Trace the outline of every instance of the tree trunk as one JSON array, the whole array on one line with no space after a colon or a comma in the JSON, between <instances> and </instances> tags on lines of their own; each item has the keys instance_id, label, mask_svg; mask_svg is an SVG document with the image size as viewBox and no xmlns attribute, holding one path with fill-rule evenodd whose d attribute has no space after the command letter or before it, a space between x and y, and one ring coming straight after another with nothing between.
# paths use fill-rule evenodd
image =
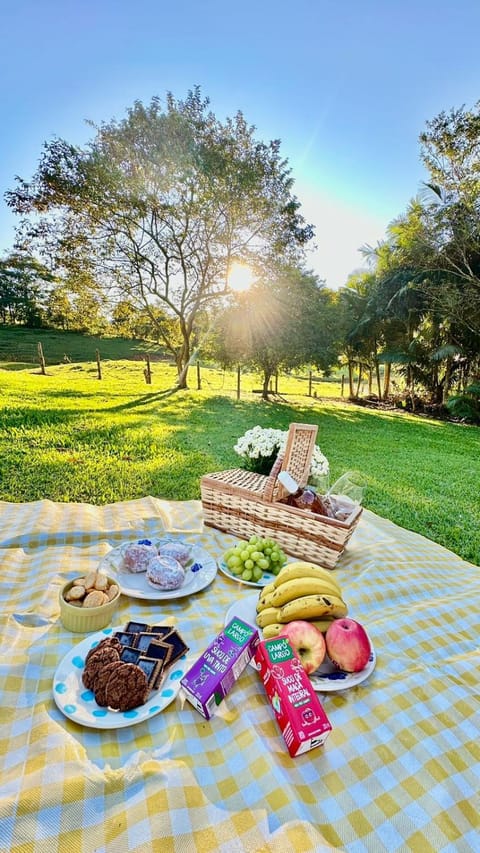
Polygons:
<instances>
[{"instance_id":1,"label":"tree trunk","mask_svg":"<svg viewBox=\"0 0 480 853\"><path fill-rule=\"evenodd\" d=\"M188 375L189 363L188 362L182 366L179 359L177 362L177 374L178 372L177 387L179 389L188 389L188 385L187 381Z\"/></svg>"},{"instance_id":2,"label":"tree trunk","mask_svg":"<svg viewBox=\"0 0 480 853\"><path fill-rule=\"evenodd\" d=\"M434 362L433 369L432 368L433 401L438 404L442 398L442 387L439 381L439 377L438 362Z\"/></svg>"},{"instance_id":3,"label":"tree trunk","mask_svg":"<svg viewBox=\"0 0 480 853\"><path fill-rule=\"evenodd\" d=\"M383 395L385 400L389 396L390 390L391 366L390 362L386 362L384 369L384 388Z\"/></svg>"},{"instance_id":4,"label":"tree trunk","mask_svg":"<svg viewBox=\"0 0 480 853\"><path fill-rule=\"evenodd\" d=\"M188 383L187 383L189 364L189 359L185 357L186 347L184 343L180 350L175 355L177 370L177 389L188 389Z\"/></svg>"},{"instance_id":5,"label":"tree trunk","mask_svg":"<svg viewBox=\"0 0 480 853\"><path fill-rule=\"evenodd\" d=\"M361 362L359 362L358 365L358 378L356 392L355 397L358 398L360 393L360 388L363 372L363 366Z\"/></svg>"},{"instance_id":6,"label":"tree trunk","mask_svg":"<svg viewBox=\"0 0 480 853\"><path fill-rule=\"evenodd\" d=\"M372 369L369 365L368 372L368 391L369 397L372 393L372 388L373 378L372 373Z\"/></svg>"},{"instance_id":7,"label":"tree trunk","mask_svg":"<svg viewBox=\"0 0 480 853\"><path fill-rule=\"evenodd\" d=\"M269 388L270 380L273 372L265 370L264 373L262 392L262 400L269 400Z\"/></svg>"},{"instance_id":8,"label":"tree trunk","mask_svg":"<svg viewBox=\"0 0 480 853\"><path fill-rule=\"evenodd\" d=\"M380 378L380 369L378 361L376 361L375 364L376 377L378 390L378 396L380 402L382 399L381 379Z\"/></svg>"},{"instance_id":9,"label":"tree trunk","mask_svg":"<svg viewBox=\"0 0 480 853\"><path fill-rule=\"evenodd\" d=\"M354 399L353 378L353 364L351 360L349 358L348 364L348 368L349 388L349 392L350 398Z\"/></svg>"},{"instance_id":10,"label":"tree trunk","mask_svg":"<svg viewBox=\"0 0 480 853\"><path fill-rule=\"evenodd\" d=\"M178 373L177 386L178 389L187 389L188 385L187 380L191 354L190 346L191 330L185 323L181 323L180 326L182 334L183 340L182 346L176 355L177 375Z\"/></svg>"},{"instance_id":11,"label":"tree trunk","mask_svg":"<svg viewBox=\"0 0 480 853\"><path fill-rule=\"evenodd\" d=\"M445 405L448 400L448 396L450 388L452 361L450 357L447 360L444 378L443 380L442 399L442 404Z\"/></svg>"}]
</instances>

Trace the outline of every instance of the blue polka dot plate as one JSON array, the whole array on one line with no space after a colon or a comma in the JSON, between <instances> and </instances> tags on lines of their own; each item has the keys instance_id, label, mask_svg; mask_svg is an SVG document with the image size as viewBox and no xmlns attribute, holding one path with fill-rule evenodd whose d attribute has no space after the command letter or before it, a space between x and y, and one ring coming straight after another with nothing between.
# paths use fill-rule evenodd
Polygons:
<instances>
[{"instance_id":1,"label":"blue polka dot plate","mask_svg":"<svg viewBox=\"0 0 480 853\"><path fill-rule=\"evenodd\" d=\"M120 627L109 627L85 638L66 654L58 666L53 679L53 697L58 708L66 717L83 726L100 729L113 729L131 726L149 719L165 709L174 699L180 688L180 681L187 669L186 655L177 661L167 670L166 675L159 689L152 691L149 698L145 704L126 712L120 712L98 706L94 698L93 692L86 689L81 679L87 653L103 639L124 628Z\"/></svg>"}]
</instances>

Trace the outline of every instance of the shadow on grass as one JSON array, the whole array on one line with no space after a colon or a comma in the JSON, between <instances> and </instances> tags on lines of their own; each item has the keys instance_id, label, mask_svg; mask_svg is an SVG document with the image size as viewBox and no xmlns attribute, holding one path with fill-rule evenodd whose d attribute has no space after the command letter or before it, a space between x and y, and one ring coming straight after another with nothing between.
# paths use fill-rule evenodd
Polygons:
<instances>
[{"instance_id":1,"label":"shadow on grass","mask_svg":"<svg viewBox=\"0 0 480 853\"><path fill-rule=\"evenodd\" d=\"M34 370L35 366L31 361L27 362L3 362L0 369L11 372L15 372L27 370L29 369Z\"/></svg>"}]
</instances>

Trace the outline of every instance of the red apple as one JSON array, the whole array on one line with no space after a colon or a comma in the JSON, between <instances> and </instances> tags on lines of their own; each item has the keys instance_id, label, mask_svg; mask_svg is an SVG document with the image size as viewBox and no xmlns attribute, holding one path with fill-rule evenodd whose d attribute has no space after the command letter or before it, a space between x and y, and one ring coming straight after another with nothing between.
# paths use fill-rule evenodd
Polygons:
<instances>
[{"instance_id":1,"label":"red apple","mask_svg":"<svg viewBox=\"0 0 480 853\"><path fill-rule=\"evenodd\" d=\"M327 654L335 665L340 669L346 672L358 672L364 669L368 662L371 652L371 645L365 630L361 624L350 618L340 618L333 621L327 630L325 637Z\"/></svg>"},{"instance_id":2,"label":"red apple","mask_svg":"<svg viewBox=\"0 0 480 853\"><path fill-rule=\"evenodd\" d=\"M296 651L300 658L303 666L307 674L314 672L321 664L325 658L326 650L325 640L323 634L313 625L307 621L299 620L285 624L278 636L283 636L288 638L292 646Z\"/></svg>"}]
</instances>

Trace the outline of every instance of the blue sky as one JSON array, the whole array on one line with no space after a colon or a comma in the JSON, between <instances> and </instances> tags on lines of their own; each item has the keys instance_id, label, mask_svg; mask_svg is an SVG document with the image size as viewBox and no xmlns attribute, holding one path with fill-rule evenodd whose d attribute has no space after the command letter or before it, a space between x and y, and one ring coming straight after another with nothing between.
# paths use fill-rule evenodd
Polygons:
<instances>
[{"instance_id":1,"label":"blue sky","mask_svg":"<svg viewBox=\"0 0 480 853\"><path fill-rule=\"evenodd\" d=\"M168 90L181 99L197 83L210 98L213 111L221 118L241 110L263 140L282 139L282 153L289 161L305 217L316 226L316 248L307 262L332 288L344 284L349 273L364 263L357 248L381 239L389 222L402 212L426 176L420 163L418 137L428 119L451 107L472 106L480 99L480 0L254 0L233 5L223 0L155 0L1 0L2 47L0 54L1 129L0 134L0 255L12 247L14 219L3 199L4 190L13 188L15 174L29 180L35 170L44 142L58 135L75 144L84 144L93 134L85 122L120 119L136 98L147 103L154 94L163 97Z\"/></svg>"}]
</instances>

